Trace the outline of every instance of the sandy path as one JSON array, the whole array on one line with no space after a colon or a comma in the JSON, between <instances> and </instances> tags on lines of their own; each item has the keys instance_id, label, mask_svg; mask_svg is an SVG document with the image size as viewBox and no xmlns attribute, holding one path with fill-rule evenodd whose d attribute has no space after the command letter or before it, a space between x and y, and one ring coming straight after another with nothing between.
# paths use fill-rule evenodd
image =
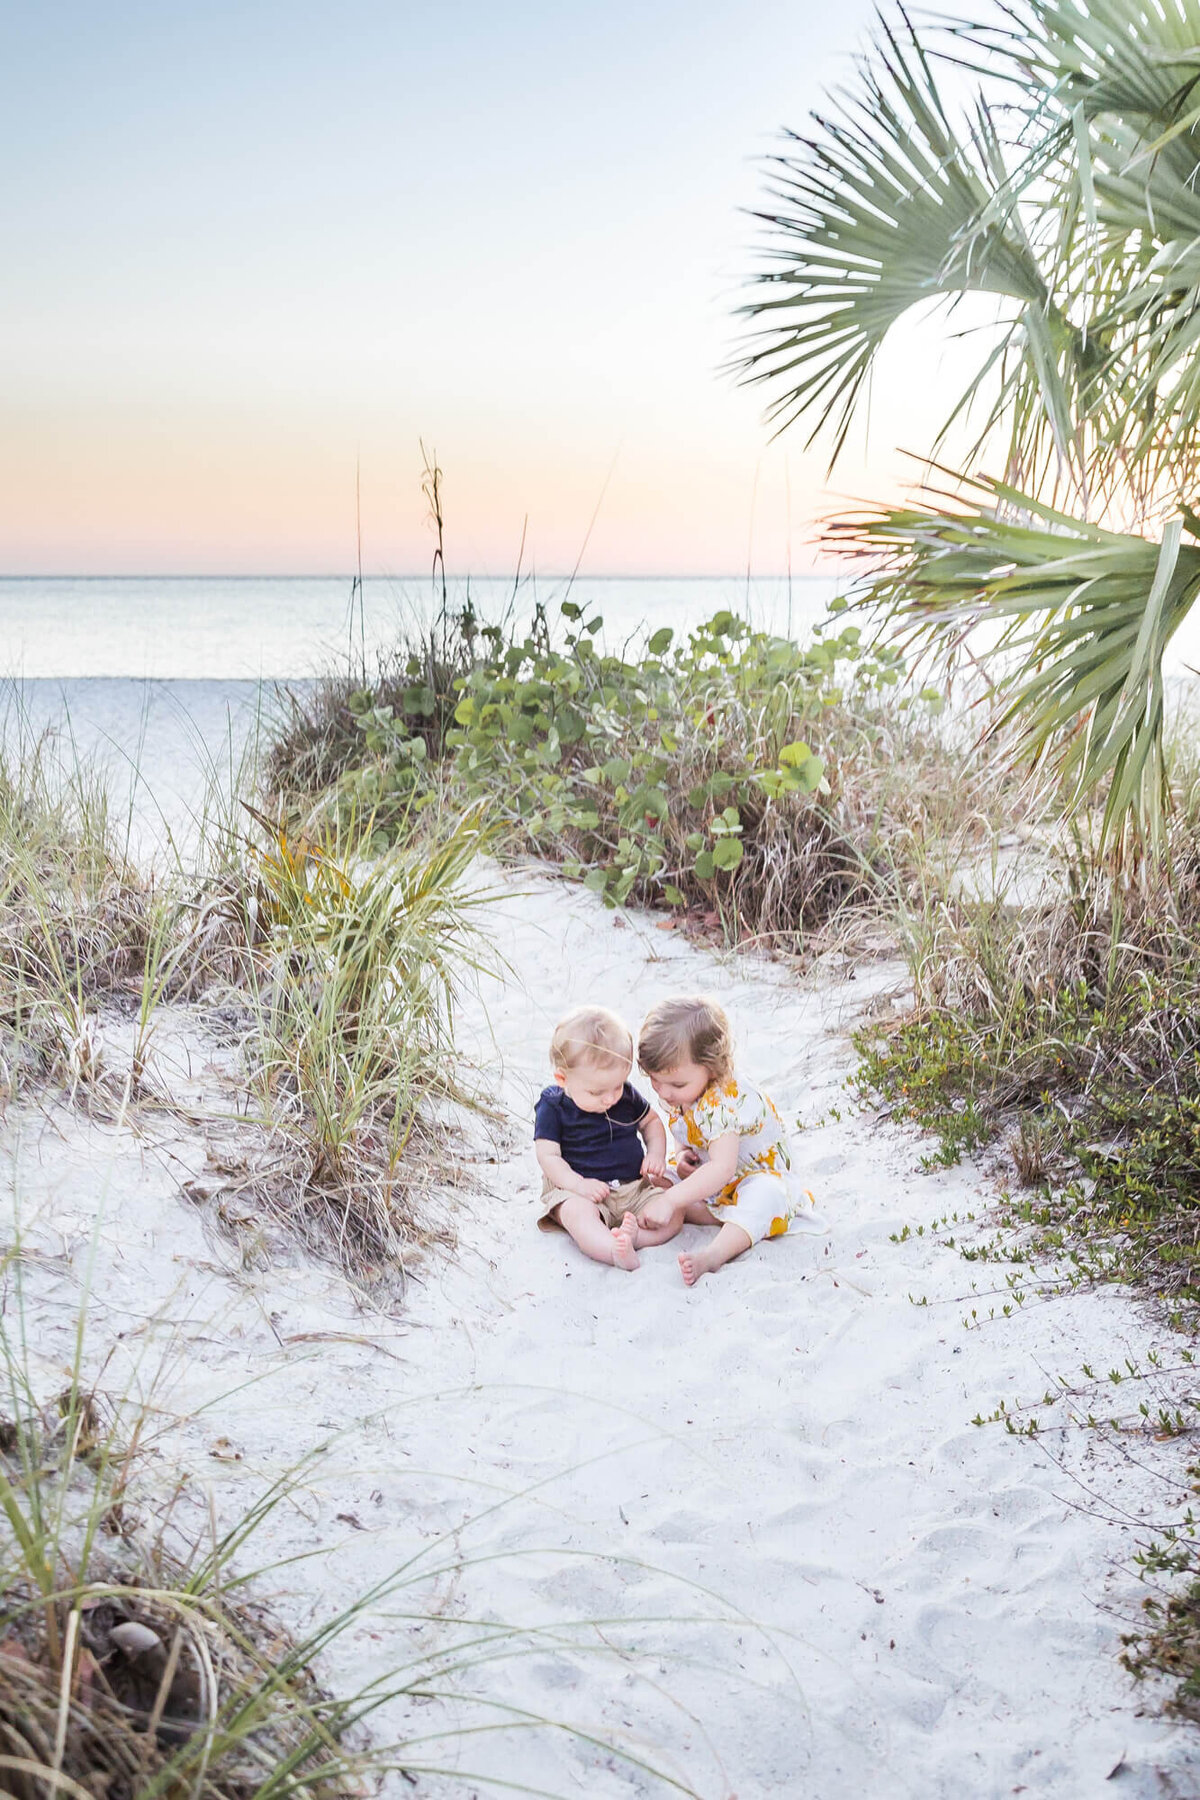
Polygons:
<instances>
[{"instance_id":1,"label":"sandy path","mask_svg":"<svg viewBox=\"0 0 1200 1800\"><path fill-rule=\"evenodd\" d=\"M1078 1435L1032 1444L968 1422L1002 1398L1032 1398L1051 1375L1143 1356L1155 1333L1131 1304L1110 1292L1033 1307L981 1330L963 1330L971 1279L993 1281L927 1235L896 1245L889 1234L982 1204L973 1173L915 1174L913 1141L855 1116L840 1087L850 1058L840 1029L872 982L801 987L768 965L720 961L633 915L618 921L581 891L529 875L491 916L510 974L488 986L463 1023L464 1044L488 1070L517 1122L514 1155L479 1171L486 1192L466 1203L456 1261L430 1264L403 1320L363 1320L336 1277L297 1258L245 1273L173 1194L181 1171L200 1164L199 1139L27 1128L17 1164L24 1209L45 1249L68 1247L72 1259L29 1272L34 1335L49 1357L64 1354L101 1160L108 1171L96 1281L96 1357L118 1330L162 1307L176 1351L171 1405L189 1416L171 1446L203 1472L220 1453L224 1500L336 1433L331 1451L269 1530L271 1551L331 1546L298 1580L279 1577L284 1610L316 1613L418 1552L444 1566L447 1529L465 1566L425 1585L450 1620L519 1620L545 1628L530 1653L474 1671L463 1685L500 1703L572 1722L643 1755L708 1799L1007 1796L1186 1796L1200 1791L1200 1739L1147 1715L1115 1659L1137 1587L1116 1570L1140 1516L1161 1516L1165 1490L1152 1472L1116 1465ZM596 998L635 1018L654 995L703 986L719 994L735 1021L744 1069L805 1124L799 1156L833 1232L764 1246L690 1292L680 1284L673 1247L649 1253L634 1276L590 1265L565 1241L532 1231L535 1171L527 1125L553 1018L570 1004ZM558 1733L511 1733L466 1739L455 1751L462 1778L419 1781L417 1792L472 1794L471 1770L557 1795L626 1796L667 1791L597 1747ZM394 1603L331 1659L339 1681L386 1669L437 1638ZM393 1714L430 1731L493 1716L433 1699ZM1093 1481L1129 1524L1100 1519L1079 1480ZM323 1332L374 1342L317 1342Z\"/></svg>"}]
</instances>

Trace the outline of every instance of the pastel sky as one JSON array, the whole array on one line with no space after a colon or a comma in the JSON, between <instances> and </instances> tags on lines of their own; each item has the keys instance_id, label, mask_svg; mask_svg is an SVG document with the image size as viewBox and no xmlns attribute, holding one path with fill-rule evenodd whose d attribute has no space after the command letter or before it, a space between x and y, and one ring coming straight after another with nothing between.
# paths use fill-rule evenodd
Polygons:
<instances>
[{"instance_id":1,"label":"pastel sky","mask_svg":"<svg viewBox=\"0 0 1200 1800\"><path fill-rule=\"evenodd\" d=\"M548 573L583 563L589 573L776 571L813 566L812 520L829 505L823 458L794 435L771 444L761 396L720 373L737 340L732 313L751 262L760 159L847 71L868 23L868 0L611 0L403 3L374 0L208 0L204 6L59 3L5 9L0 24L0 154L10 179L0 201L0 572L344 571L354 563L356 467L360 465L365 566L398 574L426 567L431 546L420 490L421 438L443 465L450 564L461 573L510 571L528 514L527 561ZM896 442L921 443L938 379L910 355L877 387L869 436L836 472L834 492L859 496L894 486Z\"/></svg>"}]
</instances>

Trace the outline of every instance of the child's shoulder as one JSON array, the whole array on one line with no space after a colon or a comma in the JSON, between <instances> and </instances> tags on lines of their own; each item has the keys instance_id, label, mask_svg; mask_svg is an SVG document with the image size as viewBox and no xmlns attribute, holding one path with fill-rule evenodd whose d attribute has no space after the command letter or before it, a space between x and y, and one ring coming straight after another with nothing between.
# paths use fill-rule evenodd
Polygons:
<instances>
[{"instance_id":1,"label":"child's shoulder","mask_svg":"<svg viewBox=\"0 0 1200 1800\"><path fill-rule=\"evenodd\" d=\"M747 1083L739 1080L735 1075L731 1074L710 1082L695 1104L697 1108L713 1109L737 1103L748 1095L757 1094L756 1090Z\"/></svg>"},{"instance_id":2,"label":"child's shoulder","mask_svg":"<svg viewBox=\"0 0 1200 1800\"><path fill-rule=\"evenodd\" d=\"M771 1103L761 1089L731 1074L710 1083L692 1109L698 1120L702 1116L719 1128L735 1127L743 1131L754 1129L771 1108Z\"/></svg>"}]
</instances>

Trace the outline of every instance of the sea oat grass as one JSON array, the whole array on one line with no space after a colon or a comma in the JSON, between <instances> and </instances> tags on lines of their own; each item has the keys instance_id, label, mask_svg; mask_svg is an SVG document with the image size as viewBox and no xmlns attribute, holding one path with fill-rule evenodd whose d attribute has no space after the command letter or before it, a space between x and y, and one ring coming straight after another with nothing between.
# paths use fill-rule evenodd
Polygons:
<instances>
[{"instance_id":1,"label":"sea oat grass","mask_svg":"<svg viewBox=\"0 0 1200 1800\"><path fill-rule=\"evenodd\" d=\"M195 845L148 872L135 865L112 822L102 779L78 762L54 761L43 741L0 764L0 1104L65 1090L73 1101L108 1119L132 1117L144 1100L160 1112L176 1104L171 1081L154 1059L163 1001L191 1005L199 1032L215 1011L240 1040L242 1093L231 1094L233 1119L250 1114L234 1180L206 1184L233 1213L251 1189L274 1219L295 1228L310 1247L333 1248L348 1268L399 1271L403 1248L447 1228L420 1214L439 1170L456 1177L462 1161L433 1115L448 1102L465 1100L451 1043L454 1002L481 953L472 921L481 898L467 872L488 839L475 810L445 817L427 806L397 849L382 855L374 820L349 813L313 835L290 834L213 783L218 799L195 824Z\"/></svg>"},{"instance_id":2,"label":"sea oat grass","mask_svg":"<svg viewBox=\"0 0 1200 1800\"><path fill-rule=\"evenodd\" d=\"M73 1086L87 1085L99 1075L98 1018L100 1006L138 991L160 929L160 897L153 883L133 866L110 820L102 785L77 765L64 774L51 769L44 743L0 763L0 1031L12 1085L47 1076Z\"/></svg>"},{"instance_id":3,"label":"sea oat grass","mask_svg":"<svg viewBox=\"0 0 1200 1800\"><path fill-rule=\"evenodd\" d=\"M373 819L331 827L322 838L292 837L285 828L260 841L227 889L228 917L237 921L244 948L240 1060L255 1108L255 1140L226 1158L221 1181L197 1185L247 1216L253 1205L312 1244L324 1243L357 1275L401 1272L407 1246L445 1228L423 1217L419 1197L458 1171L459 1157L437 1120L446 1104L471 1104L452 1047L454 1014L462 984L482 965L485 953L474 919L488 895L472 881L471 868L489 840L477 810L438 821L431 814L393 850L376 854Z\"/></svg>"}]
</instances>

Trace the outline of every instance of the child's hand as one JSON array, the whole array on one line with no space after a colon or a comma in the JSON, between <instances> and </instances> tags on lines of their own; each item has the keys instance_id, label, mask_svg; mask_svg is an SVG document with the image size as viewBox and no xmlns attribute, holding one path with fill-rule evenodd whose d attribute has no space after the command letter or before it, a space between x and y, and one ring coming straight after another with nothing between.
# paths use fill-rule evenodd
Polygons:
<instances>
[{"instance_id":1,"label":"child's hand","mask_svg":"<svg viewBox=\"0 0 1200 1800\"><path fill-rule=\"evenodd\" d=\"M651 1230L655 1230L666 1227L672 1223L675 1215L673 1209L667 1208L658 1208L655 1202L651 1202L650 1207L639 1216L639 1224Z\"/></svg>"},{"instance_id":2,"label":"child's hand","mask_svg":"<svg viewBox=\"0 0 1200 1800\"><path fill-rule=\"evenodd\" d=\"M696 1171L701 1165L701 1160L695 1149L690 1147L683 1150L676 1162L676 1174L680 1180L684 1180Z\"/></svg>"},{"instance_id":3,"label":"child's hand","mask_svg":"<svg viewBox=\"0 0 1200 1800\"><path fill-rule=\"evenodd\" d=\"M586 1179L581 1179L577 1192L581 1197L598 1204L606 1201L610 1198L611 1189L609 1183L599 1179Z\"/></svg>"},{"instance_id":4,"label":"child's hand","mask_svg":"<svg viewBox=\"0 0 1200 1800\"><path fill-rule=\"evenodd\" d=\"M642 1161L641 1174L644 1179L654 1182L659 1188L672 1185L667 1175L665 1157L662 1152L647 1151Z\"/></svg>"}]
</instances>

